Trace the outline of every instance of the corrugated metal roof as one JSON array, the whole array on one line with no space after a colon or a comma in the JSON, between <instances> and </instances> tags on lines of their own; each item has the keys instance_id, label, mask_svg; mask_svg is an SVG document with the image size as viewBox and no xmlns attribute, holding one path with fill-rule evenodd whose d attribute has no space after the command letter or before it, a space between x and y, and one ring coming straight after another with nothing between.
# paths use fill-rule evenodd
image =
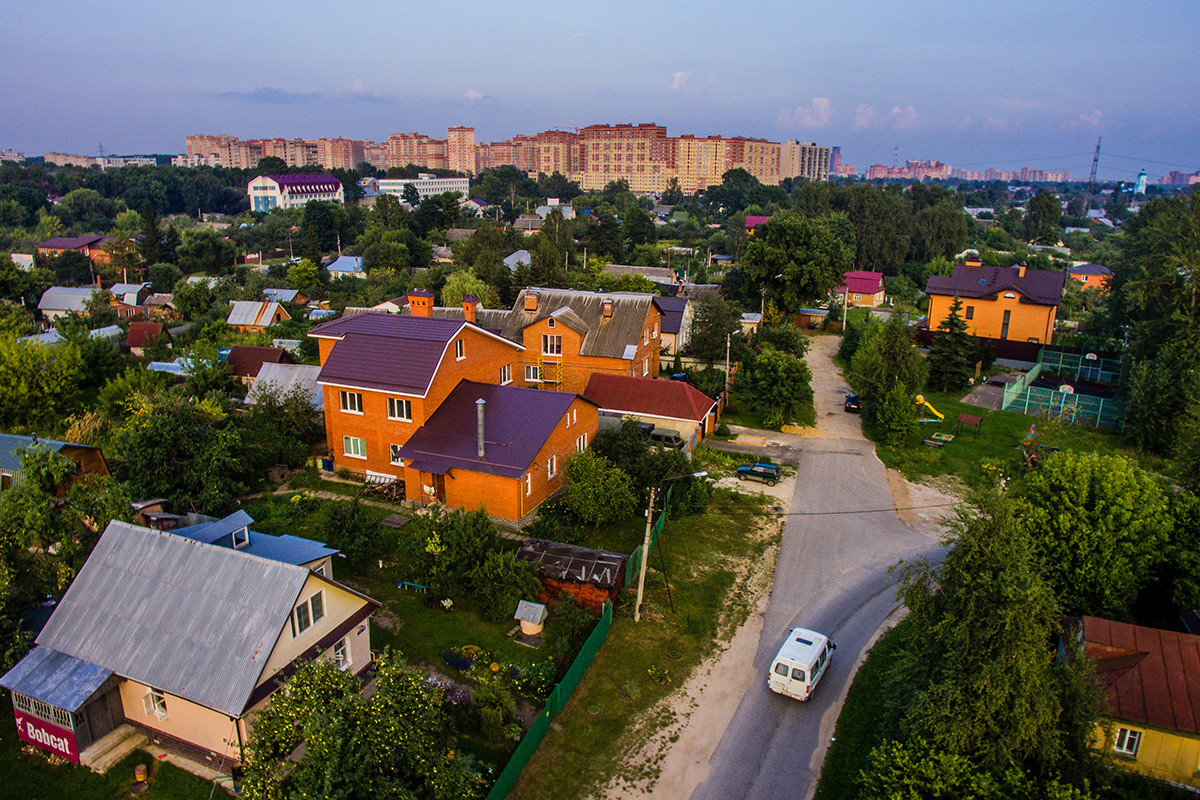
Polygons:
<instances>
[{"instance_id":1,"label":"corrugated metal roof","mask_svg":"<svg viewBox=\"0 0 1200 800\"><path fill-rule=\"evenodd\" d=\"M86 312L90 300L97 290L93 287L64 287L54 286L46 289L37 305L39 310Z\"/></svg>"},{"instance_id":2,"label":"corrugated metal roof","mask_svg":"<svg viewBox=\"0 0 1200 800\"><path fill-rule=\"evenodd\" d=\"M611 263L604 266L603 271L616 276L633 275L640 275L653 282L667 284L674 284L676 279L674 270L662 267L648 267L637 265L627 265Z\"/></svg>"},{"instance_id":3,"label":"corrugated metal roof","mask_svg":"<svg viewBox=\"0 0 1200 800\"><path fill-rule=\"evenodd\" d=\"M37 646L0 679L0 686L71 712L77 711L113 673L112 671L45 647Z\"/></svg>"},{"instance_id":4,"label":"corrugated metal roof","mask_svg":"<svg viewBox=\"0 0 1200 800\"><path fill-rule=\"evenodd\" d=\"M270 387L274 387L280 395L285 395L296 386L300 386L309 393L310 401L314 408L320 411L324 411L324 399L323 390L317 382L321 367L312 365L264 363L248 393L245 402L251 405L255 404L259 396Z\"/></svg>"},{"instance_id":5,"label":"corrugated metal roof","mask_svg":"<svg viewBox=\"0 0 1200 800\"><path fill-rule=\"evenodd\" d=\"M270 301L282 303L286 302L290 303L295 302L296 298L300 293L298 289L276 288L263 288L263 294L264 298Z\"/></svg>"},{"instance_id":6,"label":"corrugated metal roof","mask_svg":"<svg viewBox=\"0 0 1200 800\"><path fill-rule=\"evenodd\" d=\"M272 324L275 314L281 310L278 303L265 301L260 302L252 301L234 301L226 321L229 326L268 326Z\"/></svg>"},{"instance_id":7,"label":"corrugated metal roof","mask_svg":"<svg viewBox=\"0 0 1200 800\"><path fill-rule=\"evenodd\" d=\"M524 328L550 316L566 306L587 326L589 333L584 337L580 350L580 355L628 359L632 358L629 347L635 353L642 336L648 314L654 299L650 294L627 293L607 294L544 288L528 288L519 293L501 334L512 341L522 342ZM525 311L525 297L536 293L538 300L536 311ZM607 319L603 318L605 302L612 302L612 316Z\"/></svg>"},{"instance_id":8,"label":"corrugated metal roof","mask_svg":"<svg viewBox=\"0 0 1200 800\"><path fill-rule=\"evenodd\" d=\"M0 469L10 470L21 470L21 455L15 452L20 449L27 449L33 445L35 440L31 437L7 434L0 434ZM57 452L69 443L59 441L39 438L37 444Z\"/></svg>"},{"instance_id":9,"label":"corrugated metal roof","mask_svg":"<svg viewBox=\"0 0 1200 800\"><path fill-rule=\"evenodd\" d=\"M38 638L37 643L229 715L241 715L309 573L303 568L113 520L107 528Z\"/></svg>"},{"instance_id":10,"label":"corrugated metal roof","mask_svg":"<svg viewBox=\"0 0 1200 800\"><path fill-rule=\"evenodd\" d=\"M462 380L439 407L399 450L404 459L434 465L429 471L438 472L450 468L518 478L526 472L577 396L572 393L485 384ZM477 453L476 402L479 398L485 400L485 455L480 459Z\"/></svg>"}]
</instances>

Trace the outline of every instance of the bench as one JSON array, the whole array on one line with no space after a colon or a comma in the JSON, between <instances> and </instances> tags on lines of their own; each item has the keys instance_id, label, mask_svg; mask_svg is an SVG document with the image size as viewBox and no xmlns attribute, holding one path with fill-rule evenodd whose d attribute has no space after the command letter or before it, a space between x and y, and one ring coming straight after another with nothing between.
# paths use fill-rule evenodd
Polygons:
<instances>
[{"instance_id":1,"label":"bench","mask_svg":"<svg viewBox=\"0 0 1200 800\"><path fill-rule=\"evenodd\" d=\"M426 592L428 587L414 582L406 581L400 581L396 584L398 588L409 589L423 593Z\"/></svg>"},{"instance_id":2,"label":"bench","mask_svg":"<svg viewBox=\"0 0 1200 800\"><path fill-rule=\"evenodd\" d=\"M923 440L923 444L927 446L936 447L940 448L945 446L946 442L942 440L929 437L925 437Z\"/></svg>"}]
</instances>

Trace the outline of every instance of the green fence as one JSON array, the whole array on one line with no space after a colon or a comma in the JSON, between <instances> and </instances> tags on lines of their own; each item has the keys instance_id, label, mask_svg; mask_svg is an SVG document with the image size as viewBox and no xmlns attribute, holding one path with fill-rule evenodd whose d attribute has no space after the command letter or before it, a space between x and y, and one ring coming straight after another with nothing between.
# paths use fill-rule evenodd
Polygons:
<instances>
[{"instance_id":1,"label":"green fence","mask_svg":"<svg viewBox=\"0 0 1200 800\"><path fill-rule=\"evenodd\" d=\"M1126 411L1125 404L1113 398L1035 387L1030 385L1044 373L1100 383L1116 383L1120 377L1120 363L1107 359L1089 360L1076 354L1043 351L1041 360L1017 382L1005 385L1001 410L1057 419L1069 423L1121 430Z\"/></svg>"},{"instance_id":2,"label":"green fence","mask_svg":"<svg viewBox=\"0 0 1200 800\"><path fill-rule=\"evenodd\" d=\"M511 790L548 731L553 719L565 705L587 669L605 641L612 623L612 605L607 600L603 605L601 617L563 678L555 687L547 699L543 709L520 742L506 766L487 795L485 800L504 800Z\"/></svg>"},{"instance_id":3,"label":"green fence","mask_svg":"<svg viewBox=\"0 0 1200 800\"><path fill-rule=\"evenodd\" d=\"M624 588L629 589L635 585L641 566L642 559L645 555L643 551L644 545L638 545L629 555L626 565ZM663 509L651 530L650 543L651 548L656 543L663 530L667 515L667 509L670 499L670 494L668 490Z\"/></svg>"}]
</instances>

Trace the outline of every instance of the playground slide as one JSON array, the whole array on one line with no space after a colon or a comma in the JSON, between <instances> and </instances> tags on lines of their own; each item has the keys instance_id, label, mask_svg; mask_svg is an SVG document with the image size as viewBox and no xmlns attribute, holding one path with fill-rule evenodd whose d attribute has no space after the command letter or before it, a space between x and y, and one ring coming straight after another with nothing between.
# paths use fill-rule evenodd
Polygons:
<instances>
[{"instance_id":1,"label":"playground slide","mask_svg":"<svg viewBox=\"0 0 1200 800\"><path fill-rule=\"evenodd\" d=\"M945 416L935 408L921 395L917 395L915 399L918 404L922 405L930 411L939 420L943 420Z\"/></svg>"}]
</instances>

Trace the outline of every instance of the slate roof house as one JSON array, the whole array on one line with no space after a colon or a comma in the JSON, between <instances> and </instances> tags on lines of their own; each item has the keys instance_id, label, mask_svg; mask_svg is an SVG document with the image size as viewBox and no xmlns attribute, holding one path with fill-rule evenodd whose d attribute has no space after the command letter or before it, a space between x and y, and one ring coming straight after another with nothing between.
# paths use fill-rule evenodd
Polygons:
<instances>
[{"instance_id":1,"label":"slate roof house","mask_svg":"<svg viewBox=\"0 0 1200 800\"><path fill-rule=\"evenodd\" d=\"M548 603L558 601L563 594L568 594L583 607L599 614L604 601L616 602L620 589L624 586L627 555L592 549L568 544L537 539L527 539L518 549L517 558L532 563L544 589L537 600Z\"/></svg>"},{"instance_id":2,"label":"slate roof house","mask_svg":"<svg viewBox=\"0 0 1200 800\"><path fill-rule=\"evenodd\" d=\"M122 724L130 724L161 746L226 773L244 758L248 715L265 706L279 683L309 659L325 658L357 674L370 662L369 619L378 603L314 571L236 549L113 520L37 638L35 648L0 680L12 694L19 738L74 762L87 761L87 747Z\"/></svg>"},{"instance_id":3,"label":"slate roof house","mask_svg":"<svg viewBox=\"0 0 1200 800\"><path fill-rule=\"evenodd\" d=\"M112 298L110 304L115 311L118 317L124 319L140 317L145 315L144 303L150 294L151 283L132 284L128 283L117 283L108 288Z\"/></svg>"},{"instance_id":4,"label":"slate roof house","mask_svg":"<svg viewBox=\"0 0 1200 800\"><path fill-rule=\"evenodd\" d=\"M266 300L278 303L290 303L298 305L307 305L309 296L297 289L281 288L263 288L263 296Z\"/></svg>"},{"instance_id":5,"label":"slate roof house","mask_svg":"<svg viewBox=\"0 0 1200 800\"><path fill-rule=\"evenodd\" d=\"M483 509L492 517L518 522L530 516L538 506L562 487L565 462L574 453L587 448L598 428L598 409L596 404L573 393L494 385L462 380L396 453L404 462L406 499L438 503L469 510Z\"/></svg>"},{"instance_id":6,"label":"slate roof house","mask_svg":"<svg viewBox=\"0 0 1200 800\"><path fill-rule=\"evenodd\" d=\"M591 377L583 395L600 407L602 416L620 418L626 417L653 424L657 429L676 432L686 443L686 452L692 453L703 437L711 433L716 422L719 409L718 402L685 382L595 373Z\"/></svg>"},{"instance_id":7,"label":"slate roof house","mask_svg":"<svg viewBox=\"0 0 1200 800\"><path fill-rule=\"evenodd\" d=\"M365 270L363 257L355 256L341 255L326 267L328 273L330 278L337 278L347 276L351 276L359 278L366 278L367 274Z\"/></svg>"},{"instance_id":8,"label":"slate roof house","mask_svg":"<svg viewBox=\"0 0 1200 800\"><path fill-rule=\"evenodd\" d=\"M1052 340L1058 305L1062 298L1066 277L1066 272L1028 269L1024 264L1008 268L977 265L957 265L951 276L931 276L924 291L929 295L928 326L932 332L949 314L949 308L957 295L965 305L960 313L968 327L968 333L981 338L1022 341L1046 344Z\"/></svg>"},{"instance_id":9,"label":"slate roof house","mask_svg":"<svg viewBox=\"0 0 1200 800\"><path fill-rule=\"evenodd\" d=\"M27 436L0 434L0 490L7 489L21 484L23 475L21 461L23 451L33 447L47 448L66 456L78 466L79 475L91 475L106 476L110 474L102 452L98 447Z\"/></svg>"},{"instance_id":10,"label":"slate roof house","mask_svg":"<svg viewBox=\"0 0 1200 800\"><path fill-rule=\"evenodd\" d=\"M405 464L398 451L464 378L480 382L500 384L511 383L522 346L467 321L380 313L363 313L326 322L311 329L308 334L318 340L321 370L317 379L324 392L326 433L337 465L381 481L402 477ZM425 290L416 290L408 298L418 310L432 308L433 294Z\"/></svg>"},{"instance_id":11,"label":"slate roof house","mask_svg":"<svg viewBox=\"0 0 1200 800\"><path fill-rule=\"evenodd\" d=\"M229 326L241 332L260 333L265 332L267 327L291 319L290 315L279 303L268 301L231 301L231 309L226 321Z\"/></svg>"},{"instance_id":12,"label":"slate roof house","mask_svg":"<svg viewBox=\"0 0 1200 800\"><path fill-rule=\"evenodd\" d=\"M1200 790L1200 651L1200 636L1150 628L1086 616L1068 622L1066 634L1083 647L1083 655L1092 662L1112 723L1111 732L1099 727L1097 741L1111 756L1114 764L1163 780Z\"/></svg>"},{"instance_id":13,"label":"slate roof house","mask_svg":"<svg viewBox=\"0 0 1200 800\"><path fill-rule=\"evenodd\" d=\"M248 405L255 405L261 396L270 386L281 396L286 395L297 386L308 394L312 408L324 412L324 396L322 388L317 382L321 367L314 365L304 365L288 363L263 363L244 401Z\"/></svg>"},{"instance_id":14,"label":"slate roof house","mask_svg":"<svg viewBox=\"0 0 1200 800\"><path fill-rule=\"evenodd\" d=\"M38 303L38 309L47 319L52 321L72 313L86 315L90 313L88 307L89 303L98 290L94 286L74 287L53 286L46 289Z\"/></svg>"},{"instance_id":15,"label":"slate roof house","mask_svg":"<svg viewBox=\"0 0 1200 800\"><path fill-rule=\"evenodd\" d=\"M1071 266L1068 270L1070 277L1082 283L1085 288L1097 288L1107 291L1108 283L1113 273L1107 267L1097 264L1086 263Z\"/></svg>"}]
</instances>

